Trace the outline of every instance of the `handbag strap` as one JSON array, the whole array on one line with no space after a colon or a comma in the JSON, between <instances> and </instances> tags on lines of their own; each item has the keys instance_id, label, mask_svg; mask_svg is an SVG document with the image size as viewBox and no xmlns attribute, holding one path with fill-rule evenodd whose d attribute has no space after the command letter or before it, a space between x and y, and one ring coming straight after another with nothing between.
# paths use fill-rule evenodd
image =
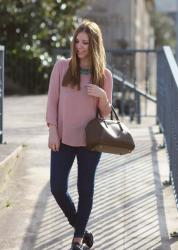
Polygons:
<instances>
[{"instance_id":1,"label":"handbag strap","mask_svg":"<svg viewBox=\"0 0 178 250\"><path fill-rule=\"evenodd\" d=\"M111 117L112 115L111 120L113 120L113 112L117 121L118 120L120 123L120 120L112 104L111 106L112 110L111 111Z\"/></svg>"},{"instance_id":2,"label":"handbag strap","mask_svg":"<svg viewBox=\"0 0 178 250\"><path fill-rule=\"evenodd\" d=\"M111 105L111 109L110 116L111 120L113 120L113 113L114 113L116 120L120 122L120 120L113 106L114 105ZM99 116L104 119L103 116L102 116L100 111L98 107L97 110L96 115L97 119Z\"/></svg>"},{"instance_id":3,"label":"handbag strap","mask_svg":"<svg viewBox=\"0 0 178 250\"><path fill-rule=\"evenodd\" d=\"M119 126L122 132L123 130L123 129L119 118L113 106L112 104L111 107L111 114L110 112L111 116L111 120L113 120L113 112L117 121L117 123ZM99 118L99 114L100 116L103 120L104 124L105 122L106 128L107 126L107 122L106 124L105 120L101 114L98 108L97 107L96 118Z\"/></svg>"}]
</instances>

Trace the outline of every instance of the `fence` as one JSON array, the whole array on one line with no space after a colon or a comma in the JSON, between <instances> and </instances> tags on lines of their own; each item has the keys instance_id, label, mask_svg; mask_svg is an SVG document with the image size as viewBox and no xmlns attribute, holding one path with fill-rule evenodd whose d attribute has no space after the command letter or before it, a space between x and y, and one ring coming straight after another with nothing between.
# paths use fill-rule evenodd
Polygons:
<instances>
[{"instance_id":1,"label":"fence","mask_svg":"<svg viewBox=\"0 0 178 250\"><path fill-rule=\"evenodd\" d=\"M170 48L168 47L163 47L158 53L157 81L157 111L158 119L160 127L163 131L166 145L168 151L170 166L170 181L172 184L174 191L176 202L178 208L178 68L175 60Z\"/></svg>"},{"instance_id":2,"label":"fence","mask_svg":"<svg viewBox=\"0 0 178 250\"><path fill-rule=\"evenodd\" d=\"M157 51L149 49L145 50L133 49L106 49L107 67L112 71L113 75L114 84L113 95L113 105L119 110L119 114L123 116L127 115L130 116L130 120L136 119L137 123L141 123L141 117L146 116L156 116L156 69ZM71 51L62 49L55 49L53 55L53 60L55 61L57 55L61 55L67 58L70 54ZM148 104L149 100L153 103L155 108L155 113L149 111Z\"/></svg>"},{"instance_id":3,"label":"fence","mask_svg":"<svg viewBox=\"0 0 178 250\"><path fill-rule=\"evenodd\" d=\"M149 101L156 102L156 56L157 58L156 50L146 50L124 49L106 49L107 63L113 74L114 83L113 96L113 105L119 110L119 114L123 116L127 115L130 116L130 120L135 119L139 124L141 121L141 117L146 116L156 116L156 110L155 113L149 111L148 103ZM39 71L37 66L37 62L35 58L29 62L22 56L17 59L13 58L13 61L10 54L6 54L6 88L5 90L7 94L12 94L14 90L16 94L31 94L46 93L48 84L51 67L44 67ZM70 57L70 49L58 49L54 48L52 58L54 64L57 56ZM7 87L11 85L11 89Z\"/></svg>"},{"instance_id":4,"label":"fence","mask_svg":"<svg viewBox=\"0 0 178 250\"><path fill-rule=\"evenodd\" d=\"M157 55L156 50L146 49L148 50L134 49L111 49L106 51L107 57L107 61L113 73L114 84L113 99L114 106L118 106L120 111L120 115L129 115L131 120L136 119L137 123L141 123L141 117L146 116L156 116L156 78L156 65ZM153 109L149 110L148 103L150 101L153 103L155 111L153 114Z\"/></svg>"},{"instance_id":5,"label":"fence","mask_svg":"<svg viewBox=\"0 0 178 250\"><path fill-rule=\"evenodd\" d=\"M106 50L107 62L109 64L113 74L114 84L113 98L114 106L119 108L121 115L128 115L132 116L134 114L139 124L141 116L155 116L155 114L149 112L147 102L150 101L156 103L156 93L157 91L157 116L160 126L163 131L168 151L170 163L170 180L174 189L177 207L178 207L178 69L172 53L169 47L163 47L162 49L157 51L153 50L128 50L114 49ZM0 45L0 143L2 143L3 135L3 107L4 85L4 47ZM54 50L53 60L55 61L57 55L64 55L65 57L69 57L69 50ZM32 74L30 80L34 85L35 83Z\"/></svg>"},{"instance_id":6,"label":"fence","mask_svg":"<svg viewBox=\"0 0 178 250\"><path fill-rule=\"evenodd\" d=\"M4 91L4 46L0 46L0 143L2 143L3 139L3 107Z\"/></svg>"}]
</instances>

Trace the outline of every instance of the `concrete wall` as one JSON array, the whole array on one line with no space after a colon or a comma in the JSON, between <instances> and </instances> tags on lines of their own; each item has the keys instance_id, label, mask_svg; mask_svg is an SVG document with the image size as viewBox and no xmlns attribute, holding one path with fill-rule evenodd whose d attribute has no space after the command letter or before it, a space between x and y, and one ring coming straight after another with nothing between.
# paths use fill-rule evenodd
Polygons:
<instances>
[{"instance_id":1,"label":"concrete wall","mask_svg":"<svg viewBox=\"0 0 178 250\"><path fill-rule=\"evenodd\" d=\"M105 47L106 49L113 48L124 48L143 49L154 48L154 32L151 26L150 21L150 14L152 10L153 12L154 5L152 0L86 0L87 6L77 13L78 15L84 18L88 18L98 23L102 30ZM123 72L126 71L129 78L133 73L133 61L131 62L130 58L126 56L123 61L123 56L113 55L114 56L107 55L107 62ZM139 86L143 89L145 85L146 63L146 54L138 53L134 59L136 70L136 80ZM155 74L155 56L151 60L152 67L151 71ZM155 78L152 73L151 83L155 84Z\"/></svg>"},{"instance_id":2,"label":"concrete wall","mask_svg":"<svg viewBox=\"0 0 178 250\"><path fill-rule=\"evenodd\" d=\"M154 5L146 3L151 1L146 0L111 0L86 0L87 6L77 13L79 16L88 18L92 20L97 22L100 26L102 30L104 39L105 47L108 48L127 48L125 47L134 48L148 48L154 46L154 35L153 30L150 25L150 19L149 8Z\"/></svg>"}]
</instances>

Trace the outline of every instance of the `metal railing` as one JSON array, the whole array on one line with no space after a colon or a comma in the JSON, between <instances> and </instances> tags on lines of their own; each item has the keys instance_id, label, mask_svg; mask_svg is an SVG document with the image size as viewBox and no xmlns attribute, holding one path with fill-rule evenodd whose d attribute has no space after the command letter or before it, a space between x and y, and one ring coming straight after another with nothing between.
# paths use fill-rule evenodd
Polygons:
<instances>
[{"instance_id":1,"label":"metal railing","mask_svg":"<svg viewBox=\"0 0 178 250\"><path fill-rule=\"evenodd\" d=\"M131 121L135 119L137 123L141 123L141 118L145 116L156 116L156 104L155 106L156 98L156 59L157 55L156 50L116 49L106 49L107 64L109 65L113 75L114 82L113 97L113 104L121 116L129 116ZM15 92L19 94L31 94L46 93L48 84L51 66L46 68L39 72L36 65L36 60L34 57L34 62L30 61L30 62L22 56L15 60L15 58L12 59L10 54L6 53L6 87L5 92L8 94ZM51 56L52 60L52 65L55 61L57 56L70 57L70 50L66 49L54 48ZM150 100L154 105L154 112L150 111Z\"/></svg>"},{"instance_id":2,"label":"metal railing","mask_svg":"<svg viewBox=\"0 0 178 250\"><path fill-rule=\"evenodd\" d=\"M114 81L122 86L121 89L122 95L121 93L120 107L118 107L120 111L121 115L124 115L126 99L124 98L126 89L130 91L130 93L134 93L134 98L132 99L132 103L130 103L129 110L129 115L131 120L133 120L134 116L136 117L136 121L139 125L141 122L141 113L141 100L140 102L141 97L144 97L146 105L145 106L145 116L150 116L148 115L147 114L147 101L149 100L156 104L157 102L157 100L155 96L151 95L146 91L144 91L140 89L136 86L137 85L126 80L125 81L125 77L119 75L117 70L110 68L112 72Z\"/></svg>"},{"instance_id":3,"label":"metal railing","mask_svg":"<svg viewBox=\"0 0 178 250\"><path fill-rule=\"evenodd\" d=\"M178 207L178 68L172 52L169 47L163 47L158 53L157 79L157 114L158 120L160 127L163 132L166 146L168 151L169 158L170 174L170 180L169 180L173 187L176 201L177 209Z\"/></svg>"},{"instance_id":4,"label":"metal railing","mask_svg":"<svg viewBox=\"0 0 178 250\"><path fill-rule=\"evenodd\" d=\"M0 144L2 144L3 138L3 108L4 92L4 46L1 46L0 44Z\"/></svg>"},{"instance_id":5,"label":"metal railing","mask_svg":"<svg viewBox=\"0 0 178 250\"><path fill-rule=\"evenodd\" d=\"M106 50L107 62L113 74L114 84L113 95L114 105L119 107L121 115L128 115L132 116L134 112L134 118L136 118L137 123L141 123L141 116L156 116L163 133L168 151L170 164L170 180L174 189L177 207L178 207L178 69L172 53L169 47L164 47L158 51L154 50L114 49ZM0 143L2 143L3 137L3 108L4 86L4 47L0 45ZM70 56L70 52L68 49L64 50L59 49L54 51L53 61L55 61L57 55L63 55L66 57ZM148 112L148 107L147 102L150 101L155 104L157 101L157 113L153 114ZM126 109L128 102L128 113ZM144 112L142 111L142 107L144 107ZM32 77L30 81L34 81ZM117 103L118 99L121 103Z\"/></svg>"},{"instance_id":6,"label":"metal railing","mask_svg":"<svg viewBox=\"0 0 178 250\"><path fill-rule=\"evenodd\" d=\"M105 51L107 56L107 61L113 74L114 84L113 103L115 107L119 106L118 107L120 115L129 115L131 120L135 119L137 123L141 123L141 118L145 116L151 116L156 117L156 69L157 51L152 49L109 49ZM155 111L154 113L150 113L148 107L148 102L150 101L154 103ZM120 95L116 94L120 92Z\"/></svg>"},{"instance_id":7,"label":"metal railing","mask_svg":"<svg viewBox=\"0 0 178 250\"><path fill-rule=\"evenodd\" d=\"M151 116L156 117L156 69L157 51L149 49L145 50L135 49L106 49L107 67L112 71L114 83L113 96L113 106L119 110L119 114L123 116L127 115L130 116L130 120L135 119L137 123L141 123L141 117L146 116ZM62 55L65 57L70 57L70 50L66 49L55 49L53 59L55 61L57 55ZM148 100L155 104L155 113L153 114L148 112Z\"/></svg>"}]
</instances>

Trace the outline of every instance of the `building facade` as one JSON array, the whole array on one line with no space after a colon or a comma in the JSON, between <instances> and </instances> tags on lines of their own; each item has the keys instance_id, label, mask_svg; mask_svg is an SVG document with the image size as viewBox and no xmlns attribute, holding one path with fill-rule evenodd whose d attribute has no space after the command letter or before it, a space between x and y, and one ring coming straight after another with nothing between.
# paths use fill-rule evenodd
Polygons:
<instances>
[{"instance_id":1,"label":"building facade","mask_svg":"<svg viewBox=\"0 0 178 250\"><path fill-rule=\"evenodd\" d=\"M86 0L87 4L83 9L78 12L78 15L84 18L88 18L98 23L102 30L104 39L105 47L108 48L154 48L154 34L153 29L151 25L150 14L154 7L154 0L109 0Z\"/></svg>"},{"instance_id":2,"label":"building facade","mask_svg":"<svg viewBox=\"0 0 178 250\"><path fill-rule=\"evenodd\" d=\"M154 30L151 24L151 12L155 9L154 0L86 0L86 6L77 13L82 18L87 18L94 21L100 25L103 34L104 44L106 49L125 49L129 48L134 49L150 49L154 48ZM117 54L107 55L107 61L111 66L116 68L122 72L127 72L127 76L131 79L133 77L133 73L136 81L141 88L144 88L147 69L147 65L148 59L144 53L136 53L132 58L128 56L123 57L123 56ZM155 59L151 58L152 67L151 71L155 71ZM155 83L155 78L152 77L152 82ZM155 93L155 87L153 87L154 91Z\"/></svg>"}]
</instances>

